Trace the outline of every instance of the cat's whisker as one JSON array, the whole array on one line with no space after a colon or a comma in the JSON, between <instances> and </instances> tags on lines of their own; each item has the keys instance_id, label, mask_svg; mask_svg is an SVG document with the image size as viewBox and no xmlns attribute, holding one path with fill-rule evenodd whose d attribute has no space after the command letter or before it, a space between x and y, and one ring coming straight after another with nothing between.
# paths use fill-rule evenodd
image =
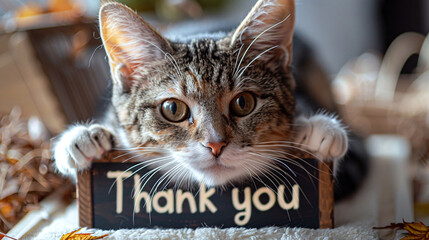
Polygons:
<instances>
[{"instance_id":1,"label":"cat's whisker","mask_svg":"<svg viewBox=\"0 0 429 240\"><path fill-rule=\"evenodd\" d=\"M292 171L288 165L278 159L278 156L273 156L264 154L254 153L249 153L252 155L258 156L263 158L266 159L272 160L281 164L287 168L288 168L291 173L296 177L297 177L294 171ZM289 163L290 163L297 166L298 167L305 170L302 165L296 163L287 159L286 159L283 157L282 159ZM292 179L293 179L288 173L283 170L282 171L283 173Z\"/></svg>"},{"instance_id":2,"label":"cat's whisker","mask_svg":"<svg viewBox=\"0 0 429 240\"><path fill-rule=\"evenodd\" d=\"M278 143L286 143L288 144L301 146L308 147L308 145L307 145L293 141L277 140L273 140L275 141L270 141L260 142L259 145L263 144ZM258 145L257 143L256 145Z\"/></svg>"},{"instance_id":3,"label":"cat's whisker","mask_svg":"<svg viewBox=\"0 0 429 240\"><path fill-rule=\"evenodd\" d=\"M250 176L254 177L261 183L266 187L272 190L272 188L267 185L259 176L260 175L264 176L267 180L268 180L274 185L275 185L273 181L268 177L265 174L265 172L267 172L266 166L263 165L262 166L260 161L246 161L245 165L246 163L250 168L248 169L254 173ZM257 171L256 174L253 170Z\"/></svg>"},{"instance_id":4,"label":"cat's whisker","mask_svg":"<svg viewBox=\"0 0 429 240\"><path fill-rule=\"evenodd\" d=\"M283 162L279 160L282 160L292 164L304 170L305 170L304 166L302 165L297 161L293 158L298 158L294 155L286 152L278 151L277 151L266 149L260 149L259 151L254 154L266 154L270 156L272 157L272 160ZM300 158L297 159L302 161L300 162L304 162L307 163L306 161ZM313 169L318 169L311 165L310 165Z\"/></svg>"},{"instance_id":5,"label":"cat's whisker","mask_svg":"<svg viewBox=\"0 0 429 240\"><path fill-rule=\"evenodd\" d=\"M258 153L253 152L249 152L249 154L258 156L263 157L264 157L266 156ZM283 164L285 167L289 169L289 171L291 171L294 175L296 177L295 173L290 168L290 167L286 165L288 164ZM273 160L272 158L271 160Z\"/></svg>"},{"instance_id":6,"label":"cat's whisker","mask_svg":"<svg viewBox=\"0 0 429 240\"><path fill-rule=\"evenodd\" d=\"M165 183L161 188L162 190L169 186L173 179L176 179L176 183L175 184L177 183L178 179L177 175L179 175L186 170L183 166L178 165L176 166L175 166L170 174L166 173L163 175L166 175L164 179L160 181L159 186L165 179L169 178L168 182ZM176 168L178 169L175 169Z\"/></svg>"},{"instance_id":7,"label":"cat's whisker","mask_svg":"<svg viewBox=\"0 0 429 240\"><path fill-rule=\"evenodd\" d=\"M288 157L288 155L283 153L277 154L272 153L268 153L269 156L270 156L273 158L272 160L276 161L281 164L289 168L284 162L286 162L305 170L304 166L292 158ZM263 151L259 153L262 154L267 154L267 153L265 153L269 151ZM314 169L318 169L313 166L309 164L308 165ZM295 173L294 175L296 176Z\"/></svg>"},{"instance_id":8,"label":"cat's whisker","mask_svg":"<svg viewBox=\"0 0 429 240\"><path fill-rule=\"evenodd\" d=\"M139 184L140 188L138 191L139 193L133 196L135 197L141 194L141 193L144 189L146 185L152 177L158 173L161 169L161 167L167 166L172 163L171 162L164 164L163 165L148 172L139 179ZM147 176L149 176L146 180L144 184L142 185L143 182ZM146 207L147 202L145 200L145 205L144 203L143 207ZM137 192L135 188L134 187L133 192ZM150 214L149 212L149 216L150 218Z\"/></svg>"},{"instance_id":9,"label":"cat's whisker","mask_svg":"<svg viewBox=\"0 0 429 240\"><path fill-rule=\"evenodd\" d=\"M284 182L283 180L285 180L289 186L293 186L287 178L288 177L292 179L293 179L287 172L277 166L269 164L263 161L258 161L250 158L249 160L251 161L255 161L256 163L265 166L267 169L272 170L267 172L269 174L274 178L278 179L280 182L277 183ZM272 171L273 171L281 176L281 177L272 173ZM281 178L282 176L283 178L283 179ZM296 176L295 173L294 175ZM262 157L261 155L260 157Z\"/></svg>"},{"instance_id":10,"label":"cat's whisker","mask_svg":"<svg viewBox=\"0 0 429 240\"><path fill-rule=\"evenodd\" d=\"M299 161L307 164L307 165L316 170L320 170L319 169L308 163L308 162L301 158L293 154L286 151L279 151L278 153L280 154L279 157L283 159L285 156L283 155L286 155L290 157L291 158L285 158L292 160L296 159L301 160ZM320 161L323 164L327 164L325 163L319 159L318 158L318 157L313 154L309 152L307 152L308 154L312 156L316 159ZM269 149L259 149L259 151L269 151ZM298 148L298 150L305 152L306 152L305 150L301 149ZM295 162L297 161L292 161Z\"/></svg>"},{"instance_id":11,"label":"cat's whisker","mask_svg":"<svg viewBox=\"0 0 429 240\"><path fill-rule=\"evenodd\" d=\"M181 180L179 182L179 180L175 182L175 185L174 186L176 189L181 187L182 185L183 187L182 183L185 179L185 177L191 172L186 168L182 168L181 175L177 178Z\"/></svg>"},{"instance_id":12,"label":"cat's whisker","mask_svg":"<svg viewBox=\"0 0 429 240\"><path fill-rule=\"evenodd\" d=\"M265 176L269 176L271 180L276 182L276 185L275 186L279 185L284 182L283 181L279 176L275 175L272 171L274 171L278 173L280 173L274 170L274 169L267 165L259 165L264 167L263 168L267 171L263 172L265 173Z\"/></svg>"},{"instance_id":13,"label":"cat's whisker","mask_svg":"<svg viewBox=\"0 0 429 240\"><path fill-rule=\"evenodd\" d=\"M140 192L142 191L153 176L154 176L160 171L164 168L175 162L172 161L170 161L166 163L153 169L149 171L141 177L139 183L141 187L139 188L141 189ZM143 182L144 180L144 184L142 184Z\"/></svg>"},{"instance_id":14,"label":"cat's whisker","mask_svg":"<svg viewBox=\"0 0 429 240\"><path fill-rule=\"evenodd\" d=\"M88 66L87 68L89 69L93 58L95 54L97 51L98 50L103 48L103 44L101 44L95 48L92 53L90 57L88 62Z\"/></svg>"},{"instance_id":15,"label":"cat's whisker","mask_svg":"<svg viewBox=\"0 0 429 240\"><path fill-rule=\"evenodd\" d=\"M136 151L130 150L118 156L115 156L114 159L122 158L123 157L129 155L134 155L121 162L126 162L133 159L137 157L144 157L146 155L155 154L161 152L154 152L153 150L147 151Z\"/></svg>"},{"instance_id":16,"label":"cat's whisker","mask_svg":"<svg viewBox=\"0 0 429 240\"><path fill-rule=\"evenodd\" d=\"M276 46L273 46L265 50L261 53L259 54L253 59L243 68L239 70L239 74L238 77L235 78L239 79L241 78L241 77L247 69L251 64L262 56L266 53L273 49L277 48L278 46L279 45L274 45Z\"/></svg>"},{"instance_id":17,"label":"cat's whisker","mask_svg":"<svg viewBox=\"0 0 429 240\"><path fill-rule=\"evenodd\" d=\"M171 62L179 75L177 75L181 77L184 78L183 75L183 73L181 72L176 60L174 58L170 53L166 53L169 54L165 56L168 57L169 57L170 62Z\"/></svg>"},{"instance_id":18,"label":"cat's whisker","mask_svg":"<svg viewBox=\"0 0 429 240\"><path fill-rule=\"evenodd\" d=\"M166 179L179 168L182 167L179 165L177 165L170 169L166 172L159 178L157 180L152 187L149 193L149 194L151 197L152 200L153 198L153 197L157 191L159 186L160 186L165 179ZM163 190L162 188L161 190Z\"/></svg>"},{"instance_id":19,"label":"cat's whisker","mask_svg":"<svg viewBox=\"0 0 429 240\"><path fill-rule=\"evenodd\" d=\"M275 24L274 24L263 31L258 35L253 40L249 45L241 58L241 59L237 68L238 69L240 69L240 67L247 53L254 43L265 33L274 28L278 26L288 19L291 15L289 14L288 16L279 22ZM234 72L234 77L236 77L236 76L237 71L235 74ZM247 29L245 28L244 27L243 32Z\"/></svg>"},{"instance_id":20,"label":"cat's whisker","mask_svg":"<svg viewBox=\"0 0 429 240\"><path fill-rule=\"evenodd\" d=\"M268 176L266 175L270 172L265 168L267 167L263 165L259 165L254 169L258 171L261 176L265 177L265 179L267 179L273 186L277 186L276 185L272 179ZM266 187L274 192L275 192L273 188L268 185L264 183L265 187ZM254 162L254 164L260 163L258 162ZM261 181L263 182L262 179Z\"/></svg>"},{"instance_id":21,"label":"cat's whisker","mask_svg":"<svg viewBox=\"0 0 429 240\"><path fill-rule=\"evenodd\" d=\"M129 34L129 38L127 42L122 42L121 44L117 44L112 47L112 51L113 50L118 47L123 48L134 48L135 46L139 46L141 42L147 43L148 44L154 47L164 55L165 59L167 59L174 67L177 72L177 77L181 76L183 77L177 64L177 63L170 53L166 52L163 50L156 44L146 39L138 38L134 38L132 37L134 34L130 32ZM133 62L137 64L138 64L144 68L146 68L145 64L141 64L140 59L133 59L131 58L126 60L128 60L128 62ZM138 74L139 70L134 71ZM143 50L139 50L142 51L143 53Z\"/></svg>"},{"instance_id":22,"label":"cat's whisker","mask_svg":"<svg viewBox=\"0 0 429 240\"><path fill-rule=\"evenodd\" d=\"M284 173L288 175L287 176L291 178L292 181L296 184L298 184L297 181L288 174L286 172ZM300 187L300 190L303 195L308 202L309 202L309 200L306 195ZM311 177L315 178L315 176L314 176L310 174L309 176L311 180L312 179ZM291 188L292 186L292 185L287 179L287 183L288 183ZM291 190L289 188L289 193L293 194L292 193ZM262 155L260 155L260 157L265 157ZM303 171L304 170L306 169L302 167ZM276 159L272 159L272 160L276 160L277 161ZM309 174L308 171L307 174ZM270 156L269 158L271 159Z\"/></svg>"},{"instance_id":23,"label":"cat's whisker","mask_svg":"<svg viewBox=\"0 0 429 240\"><path fill-rule=\"evenodd\" d=\"M248 173L248 175L252 182L255 188L256 190L257 188L256 184L252 176L252 174L248 168L247 168L246 164L242 164L244 165L242 166Z\"/></svg>"},{"instance_id":24,"label":"cat's whisker","mask_svg":"<svg viewBox=\"0 0 429 240\"><path fill-rule=\"evenodd\" d=\"M121 173L115 180L112 184L110 188L109 189L108 193L110 194L111 191L114 185L115 183L116 185L117 180L121 178L125 172L127 172L142 165L146 164L145 166L141 168L137 171L132 173L131 176L130 176L124 179L127 179L133 175L137 172L146 167L150 165L155 162L163 160L168 157L159 157L161 158L157 158L145 161L134 165L130 167Z\"/></svg>"},{"instance_id":25,"label":"cat's whisker","mask_svg":"<svg viewBox=\"0 0 429 240\"><path fill-rule=\"evenodd\" d=\"M317 156L313 153L309 151L304 148L302 148L298 146L283 144L278 144L272 143L274 144L255 144L252 146L257 147L268 147L266 146L273 147L280 147L296 149L302 152L306 153L315 158L320 160L318 156ZM302 146L307 147L307 145L303 144L296 144Z\"/></svg>"},{"instance_id":26,"label":"cat's whisker","mask_svg":"<svg viewBox=\"0 0 429 240\"><path fill-rule=\"evenodd\" d=\"M164 190L170 184L173 179L175 179L178 174L182 171L183 167L178 164L176 166L169 170L170 172L171 173L166 172L164 175L164 178L160 181L158 185L160 186L160 185L163 181L167 180L167 182L161 188L161 190Z\"/></svg>"},{"instance_id":27,"label":"cat's whisker","mask_svg":"<svg viewBox=\"0 0 429 240\"><path fill-rule=\"evenodd\" d=\"M255 179L266 187L269 188L267 184L260 178L258 172L262 171L256 167L248 162L247 162L242 166L246 165L250 167L248 169L251 173L251 175L250 175L252 179L255 178L257 178ZM257 172L254 171L259 171Z\"/></svg>"},{"instance_id":28,"label":"cat's whisker","mask_svg":"<svg viewBox=\"0 0 429 240\"><path fill-rule=\"evenodd\" d=\"M307 174L307 175L313 179L317 179L314 175L309 172L306 168L297 161L293 159L294 158L300 160L300 162L303 162L307 164L312 168L315 170L319 170L319 169L308 163L304 160L295 156L295 155L285 152L276 152L279 154L273 155L275 154L268 155L271 156L271 160L277 161L278 162L282 164L284 164L283 161L285 161L294 165L304 170ZM292 158L286 157L288 156L292 157Z\"/></svg>"},{"instance_id":29,"label":"cat's whisker","mask_svg":"<svg viewBox=\"0 0 429 240\"><path fill-rule=\"evenodd\" d=\"M150 164L144 166L133 172L132 172L131 176L127 177L128 178L134 175L143 169L151 165L158 164L164 162L168 162L161 165L169 164L168 163L169 159L165 159L163 160L159 160L155 162L153 162ZM139 178L141 179L147 177L146 173L144 176L143 174L143 176ZM134 194L134 188L131 194L132 197ZM152 171L150 169L150 171L148 173ZM140 181L139 181L140 183L142 182ZM157 172L156 170L155 172Z\"/></svg>"},{"instance_id":30,"label":"cat's whisker","mask_svg":"<svg viewBox=\"0 0 429 240\"><path fill-rule=\"evenodd\" d=\"M115 148L115 150L122 150L126 151L140 149L157 149L164 150L164 148L162 147L145 146L135 146L137 147L133 147L119 148Z\"/></svg>"},{"instance_id":31,"label":"cat's whisker","mask_svg":"<svg viewBox=\"0 0 429 240\"><path fill-rule=\"evenodd\" d=\"M135 153L135 155L133 156L131 156L121 162L124 163L125 163L130 161L136 158L145 157L143 156L148 154L141 154ZM152 152L147 153L150 154L154 152Z\"/></svg>"},{"instance_id":32,"label":"cat's whisker","mask_svg":"<svg viewBox=\"0 0 429 240\"><path fill-rule=\"evenodd\" d=\"M145 165L132 172L132 174L128 177L125 179L129 178L143 169L152 165L158 164L164 161L167 161L171 158L167 157L162 157L151 160L145 161L134 166L136 166Z\"/></svg>"},{"instance_id":33,"label":"cat's whisker","mask_svg":"<svg viewBox=\"0 0 429 240\"><path fill-rule=\"evenodd\" d=\"M241 53L242 48L243 50L244 44L241 44L240 48L239 48L238 52L234 66L233 70L233 74L235 77L235 73L237 70L237 65L239 57Z\"/></svg>"},{"instance_id":34,"label":"cat's whisker","mask_svg":"<svg viewBox=\"0 0 429 240\"><path fill-rule=\"evenodd\" d=\"M184 168L179 168L175 173L171 175L169 181L164 184L161 188L161 189L165 189L174 181L173 189L177 189L176 186L176 185L181 178L181 177L185 171Z\"/></svg>"},{"instance_id":35,"label":"cat's whisker","mask_svg":"<svg viewBox=\"0 0 429 240\"><path fill-rule=\"evenodd\" d=\"M285 180L289 182L287 178L285 176L292 178L290 174L288 174L285 170L274 164L269 164L263 161L260 161L259 164L263 164L264 165L271 170L276 172L276 173L280 174L280 176L284 177ZM262 155L257 155L255 156L261 157L266 159L266 157ZM296 178L296 174L288 167L288 168L293 174ZM250 161L255 161L255 160L251 158Z\"/></svg>"}]
</instances>

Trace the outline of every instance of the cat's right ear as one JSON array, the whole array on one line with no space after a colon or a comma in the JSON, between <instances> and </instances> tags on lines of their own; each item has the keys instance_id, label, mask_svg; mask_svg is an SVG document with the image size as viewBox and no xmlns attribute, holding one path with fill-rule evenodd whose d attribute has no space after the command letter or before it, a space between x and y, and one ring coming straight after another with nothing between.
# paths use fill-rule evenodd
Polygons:
<instances>
[{"instance_id":1,"label":"cat's right ear","mask_svg":"<svg viewBox=\"0 0 429 240\"><path fill-rule=\"evenodd\" d=\"M168 41L166 40L139 16L129 8L119 3L113 2L102 3L99 13L101 37L109 59L110 67L113 79L115 84L120 84L125 91L129 89L140 73L144 72L154 63L165 59L166 55L171 53L172 49Z\"/></svg>"},{"instance_id":2,"label":"cat's right ear","mask_svg":"<svg viewBox=\"0 0 429 240\"><path fill-rule=\"evenodd\" d=\"M292 59L292 43L294 30L295 16L295 0L258 0L246 17L232 35L231 40L231 47L235 48L238 47L242 49L239 53L251 59L259 59L264 61L268 61L274 59L282 61L285 66L289 66Z\"/></svg>"}]
</instances>

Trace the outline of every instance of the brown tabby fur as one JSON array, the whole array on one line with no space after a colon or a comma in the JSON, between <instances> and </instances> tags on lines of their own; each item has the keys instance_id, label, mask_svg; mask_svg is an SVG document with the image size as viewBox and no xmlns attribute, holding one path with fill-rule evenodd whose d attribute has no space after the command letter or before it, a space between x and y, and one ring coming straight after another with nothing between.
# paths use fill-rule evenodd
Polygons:
<instances>
[{"instance_id":1,"label":"brown tabby fur","mask_svg":"<svg viewBox=\"0 0 429 240\"><path fill-rule=\"evenodd\" d=\"M294 90L295 84L289 68L291 52L294 17L294 1L288 0L269 1L261 0L235 32L227 34L222 38L210 38L194 39L189 42L172 41L166 40L130 9L117 3L105 3L100 10L101 29L104 45L109 56L112 75L114 81L112 103L114 108L112 112L117 116L119 127L124 129L126 137L132 147L146 147L181 150L190 142L203 143L213 130L229 145L244 149L258 147L287 153L292 148L276 145L275 141L291 142L293 137L292 130L295 111ZM191 112L189 119L179 123L168 122L160 113L160 105L172 95L190 106ZM229 110L231 99L243 92L251 92L256 98L257 105L252 113L244 117L234 116ZM265 161L270 162L270 154ZM151 154L159 154L156 150Z\"/></svg>"},{"instance_id":2,"label":"brown tabby fur","mask_svg":"<svg viewBox=\"0 0 429 240\"><path fill-rule=\"evenodd\" d=\"M270 61L255 61L244 73L241 79L247 79L243 85L237 87L237 79L233 77L233 71L238 57L242 57L242 53L238 55L241 45L229 46L231 35L219 40L205 39L196 39L189 43L170 43L173 50L172 57L176 60L177 69L169 58L152 63L133 75L134 80L129 92L124 93L115 89L112 101L117 111L121 124L126 130L135 145L153 145L169 143L173 146L180 147L180 142L187 140L200 141L205 131L205 121L211 121L219 132L223 130L227 140L232 141L243 146L248 146L256 142L278 139L283 140L289 139L295 104L293 95L294 89L294 81L288 66L284 68L284 62L278 56ZM193 119L182 124L171 124L153 113L159 111L160 102L154 100L161 92L169 91L183 96L201 104L203 111ZM237 94L245 91L250 91L256 94L258 99L264 100L264 105L249 118L239 119L231 115L221 114L223 108L229 108L229 100ZM245 66L253 59L245 57L241 65ZM177 75L179 71L182 78L171 78Z\"/></svg>"}]
</instances>

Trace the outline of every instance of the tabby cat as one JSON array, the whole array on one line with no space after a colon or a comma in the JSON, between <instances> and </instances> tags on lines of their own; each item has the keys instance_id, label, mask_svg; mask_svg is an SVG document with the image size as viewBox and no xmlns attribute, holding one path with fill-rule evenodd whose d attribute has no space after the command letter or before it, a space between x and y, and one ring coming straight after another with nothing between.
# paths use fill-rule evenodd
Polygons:
<instances>
[{"instance_id":1,"label":"tabby cat","mask_svg":"<svg viewBox=\"0 0 429 240\"><path fill-rule=\"evenodd\" d=\"M319 114L308 117L295 117L295 101L294 96L295 82L290 70L295 16L295 0L259 0L235 31L228 33L202 34L197 37L174 38L167 39L162 36L133 11L126 6L113 2L103 3L100 9L100 27L102 40L109 59L113 86L111 102L112 106L100 124L75 125L63 133L55 145L54 156L58 170L63 173L73 175L78 171L89 168L93 159L100 158L105 152L115 148L124 148L134 152L152 168L158 167L162 173L172 169L177 171L173 180L184 179L194 182L202 182L211 186L219 186L245 179L268 170L278 160L292 158L297 148L314 153L322 161L335 161L343 157L348 147L348 137L345 129L337 119L331 115Z\"/></svg>"}]
</instances>

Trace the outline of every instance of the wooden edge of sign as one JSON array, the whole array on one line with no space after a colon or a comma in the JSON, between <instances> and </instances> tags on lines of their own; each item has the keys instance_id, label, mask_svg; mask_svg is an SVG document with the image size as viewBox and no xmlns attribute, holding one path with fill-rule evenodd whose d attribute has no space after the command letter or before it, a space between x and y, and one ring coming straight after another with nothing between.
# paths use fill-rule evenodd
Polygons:
<instances>
[{"instance_id":1,"label":"wooden edge of sign","mask_svg":"<svg viewBox=\"0 0 429 240\"><path fill-rule=\"evenodd\" d=\"M77 191L77 195L79 212L79 226L84 227L93 228L93 210L92 191L91 174L90 169L89 171L85 171L78 173Z\"/></svg>"},{"instance_id":2,"label":"wooden edge of sign","mask_svg":"<svg viewBox=\"0 0 429 240\"><path fill-rule=\"evenodd\" d=\"M334 182L332 170L333 162L325 162L319 161L319 228L323 229L330 228L334 228Z\"/></svg>"},{"instance_id":3,"label":"wooden edge of sign","mask_svg":"<svg viewBox=\"0 0 429 240\"><path fill-rule=\"evenodd\" d=\"M319 177L318 181L319 187L319 229L334 228L334 189L333 166L333 162L325 162L319 161L318 165L319 173ZM91 178L91 171L85 171L78 174L78 182L77 186L79 210L79 225L82 227L93 227L93 208ZM108 153L105 157L96 161L97 162L124 162L130 159L129 155L125 155L120 151L113 151ZM314 158L307 154L303 154L298 156L302 159Z\"/></svg>"}]
</instances>

